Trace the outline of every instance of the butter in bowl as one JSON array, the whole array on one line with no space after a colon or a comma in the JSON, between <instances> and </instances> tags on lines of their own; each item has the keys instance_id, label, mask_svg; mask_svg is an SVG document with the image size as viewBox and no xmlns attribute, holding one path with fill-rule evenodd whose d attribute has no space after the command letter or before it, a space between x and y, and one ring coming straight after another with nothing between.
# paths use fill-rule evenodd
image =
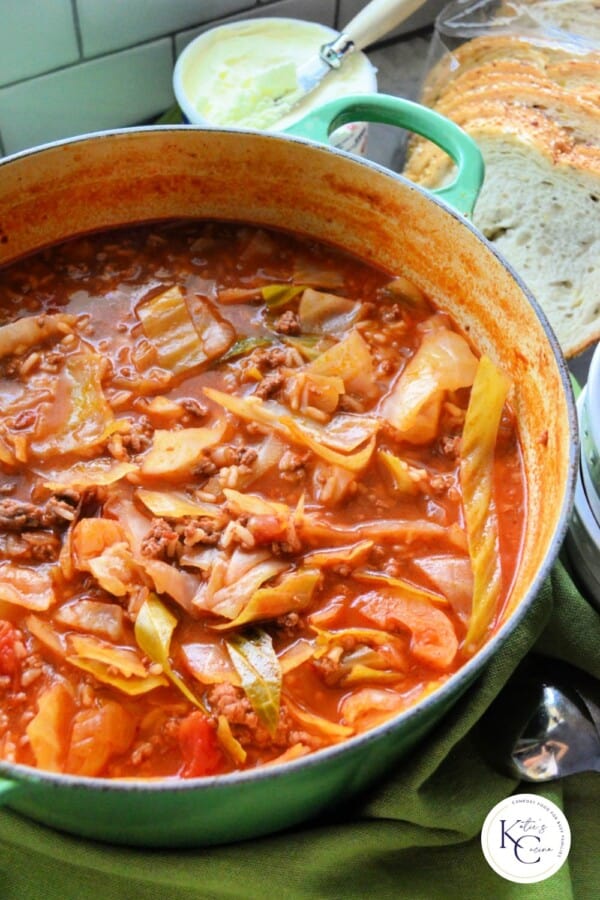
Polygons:
<instances>
[{"instance_id":1,"label":"butter in bowl","mask_svg":"<svg viewBox=\"0 0 600 900\"><path fill-rule=\"evenodd\" d=\"M297 105L293 105L295 72L298 66L338 33L322 24L300 20L279 18L263 18L259 20L238 22L214 28L201 34L186 47L177 60L173 76L173 83L176 99L187 121L192 124L247 128L280 132L301 119L311 110L330 100L350 94L372 93L377 91L376 71L364 53L355 51L313 91ZM361 154L366 148L367 124L353 122L340 127L331 135L331 142L340 149ZM273 120L274 101L281 97L290 97L289 103L277 103L278 116Z\"/></svg>"}]
</instances>

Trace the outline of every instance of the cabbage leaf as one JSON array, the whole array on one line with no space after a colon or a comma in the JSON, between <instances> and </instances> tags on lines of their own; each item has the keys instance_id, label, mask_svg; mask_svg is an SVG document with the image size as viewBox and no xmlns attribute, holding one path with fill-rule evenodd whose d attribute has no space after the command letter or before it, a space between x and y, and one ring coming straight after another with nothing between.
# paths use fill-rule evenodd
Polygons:
<instances>
[{"instance_id":1,"label":"cabbage leaf","mask_svg":"<svg viewBox=\"0 0 600 900\"><path fill-rule=\"evenodd\" d=\"M358 319L361 313L361 303L337 295L316 290L312 288L306 288L301 297L298 310L302 331L309 333L338 333L350 328Z\"/></svg>"},{"instance_id":2,"label":"cabbage leaf","mask_svg":"<svg viewBox=\"0 0 600 900\"><path fill-rule=\"evenodd\" d=\"M260 292L267 307L271 310L275 310L286 305L304 291L304 286L296 284L295 285L285 284L270 284L262 287Z\"/></svg>"},{"instance_id":3,"label":"cabbage leaf","mask_svg":"<svg viewBox=\"0 0 600 900\"><path fill-rule=\"evenodd\" d=\"M419 485L418 481L411 477L411 473L412 467L404 460L389 451L379 450L377 453L377 457L385 471L391 476L392 483L394 491L399 494L417 495L420 491Z\"/></svg>"},{"instance_id":4,"label":"cabbage leaf","mask_svg":"<svg viewBox=\"0 0 600 900\"><path fill-rule=\"evenodd\" d=\"M448 605L448 601L446 597L442 595L418 586L410 582L388 574L383 571L371 571L363 569L358 569L353 572L353 576L358 580L362 582L386 585L393 588L401 590L404 595L408 597L412 597L427 601L442 606Z\"/></svg>"},{"instance_id":5,"label":"cabbage leaf","mask_svg":"<svg viewBox=\"0 0 600 900\"><path fill-rule=\"evenodd\" d=\"M258 629L245 634L233 635L226 640L227 648L233 665L238 673L241 685L258 717L272 736L276 732L279 720L282 678L281 668L273 647L272 638L265 632Z\"/></svg>"},{"instance_id":6,"label":"cabbage leaf","mask_svg":"<svg viewBox=\"0 0 600 900\"><path fill-rule=\"evenodd\" d=\"M303 561L305 565L317 568L327 568L342 565L356 566L364 563L374 545L374 541L370 540L363 540L350 545L313 551L305 555Z\"/></svg>"},{"instance_id":7,"label":"cabbage leaf","mask_svg":"<svg viewBox=\"0 0 600 900\"><path fill-rule=\"evenodd\" d=\"M218 318L208 303L195 298L196 314L192 316L180 287L171 287L138 305L136 312L141 322L144 333L155 349L160 365L175 376L202 365L225 352L233 342L235 336L232 327ZM201 303L202 316L196 310Z\"/></svg>"},{"instance_id":8,"label":"cabbage leaf","mask_svg":"<svg viewBox=\"0 0 600 900\"><path fill-rule=\"evenodd\" d=\"M172 636L177 624L177 619L156 596L150 595L145 601L138 613L135 624L135 637L139 646L147 656L162 667L164 673L189 701L198 708L206 712L204 706L172 668L169 657Z\"/></svg>"},{"instance_id":9,"label":"cabbage leaf","mask_svg":"<svg viewBox=\"0 0 600 900\"><path fill-rule=\"evenodd\" d=\"M364 398L372 398L377 392L375 381L372 356L368 345L358 330L353 329L347 337L327 349L308 365L308 369L316 374L338 376L344 381L346 392L356 394Z\"/></svg>"},{"instance_id":10,"label":"cabbage leaf","mask_svg":"<svg viewBox=\"0 0 600 900\"><path fill-rule=\"evenodd\" d=\"M42 566L33 567L21 566L8 561L0 561L0 603L6 603L26 608L35 612L44 612L56 603L56 597L50 567Z\"/></svg>"},{"instance_id":11,"label":"cabbage leaf","mask_svg":"<svg viewBox=\"0 0 600 900\"><path fill-rule=\"evenodd\" d=\"M242 625L259 620L272 619L285 614L305 609L310 603L321 576L320 570L310 569L300 569L285 576L279 584L272 586L260 588L254 592L246 605L232 621L212 626L218 630L236 628Z\"/></svg>"},{"instance_id":12,"label":"cabbage leaf","mask_svg":"<svg viewBox=\"0 0 600 900\"><path fill-rule=\"evenodd\" d=\"M203 392L212 400L246 421L258 423L276 431L294 442L311 450L318 456L331 463L356 472L364 469L370 460L375 446L375 434L379 426L377 420L369 417L337 416L325 427L309 422L304 417L293 416L282 406L269 401L264 402L256 396L236 397L214 389L206 387ZM344 453L331 449L332 442L349 450L359 445L370 437L370 441L364 448L354 453Z\"/></svg>"},{"instance_id":13,"label":"cabbage leaf","mask_svg":"<svg viewBox=\"0 0 600 900\"><path fill-rule=\"evenodd\" d=\"M228 720L225 715L220 714L217 719L217 737L222 747L235 763L242 765L246 762L247 753L238 740L234 737Z\"/></svg>"},{"instance_id":14,"label":"cabbage leaf","mask_svg":"<svg viewBox=\"0 0 600 900\"><path fill-rule=\"evenodd\" d=\"M378 412L401 434L403 439L414 444L428 443L436 436L442 404L446 392L472 386L477 368L477 359L462 336L444 327L437 327L425 333L420 346L395 383L390 392L382 399Z\"/></svg>"},{"instance_id":15,"label":"cabbage leaf","mask_svg":"<svg viewBox=\"0 0 600 900\"><path fill-rule=\"evenodd\" d=\"M20 354L52 337L62 337L73 332L76 321L75 315L59 314L34 315L23 317L0 327L0 358L16 354Z\"/></svg>"},{"instance_id":16,"label":"cabbage leaf","mask_svg":"<svg viewBox=\"0 0 600 900\"><path fill-rule=\"evenodd\" d=\"M196 608L207 610L217 615L232 619L231 626L239 624L243 621L251 621L243 614L262 584L287 569L289 564L280 560L270 558L258 563L233 581L227 580L226 584L214 592L210 598L205 598L203 590L195 599Z\"/></svg>"},{"instance_id":17,"label":"cabbage leaf","mask_svg":"<svg viewBox=\"0 0 600 900\"><path fill-rule=\"evenodd\" d=\"M167 492L159 491L153 491L139 488L136 492L136 496L153 515L158 517L176 519L188 517L200 517L219 518L222 513L216 504L201 502L189 497L184 492L172 491Z\"/></svg>"},{"instance_id":18,"label":"cabbage leaf","mask_svg":"<svg viewBox=\"0 0 600 900\"><path fill-rule=\"evenodd\" d=\"M301 707L287 694L284 695L284 704L286 708L295 719L309 732L323 738L328 742L346 739L354 734L354 728L349 726L333 722L323 717L310 712Z\"/></svg>"},{"instance_id":19,"label":"cabbage leaf","mask_svg":"<svg viewBox=\"0 0 600 900\"><path fill-rule=\"evenodd\" d=\"M37 766L51 772L62 772L67 752L72 720L75 713L75 701L71 691L64 682L57 682L43 692L38 699L38 709L36 714L26 727L26 732Z\"/></svg>"},{"instance_id":20,"label":"cabbage leaf","mask_svg":"<svg viewBox=\"0 0 600 900\"><path fill-rule=\"evenodd\" d=\"M220 442L225 430L225 423L221 421L212 427L184 428L180 430L158 429L154 432L152 445L143 457L140 471L143 476L155 478L159 477L171 480L181 480L191 475L193 469L203 457L205 450Z\"/></svg>"},{"instance_id":21,"label":"cabbage leaf","mask_svg":"<svg viewBox=\"0 0 600 900\"><path fill-rule=\"evenodd\" d=\"M54 480L44 482L44 486L47 490L58 493L68 488L76 490L84 490L90 487L113 485L138 469L135 464L127 462L116 462L101 458L85 462L77 463L65 471L61 471Z\"/></svg>"},{"instance_id":22,"label":"cabbage leaf","mask_svg":"<svg viewBox=\"0 0 600 900\"><path fill-rule=\"evenodd\" d=\"M69 654L66 659L73 665L93 675L97 680L114 687L129 695L134 696L151 691L168 683L164 676L151 674L147 672L140 658L132 650L107 643L91 636L77 635L70 635L68 639Z\"/></svg>"},{"instance_id":23,"label":"cabbage leaf","mask_svg":"<svg viewBox=\"0 0 600 900\"><path fill-rule=\"evenodd\" d=\"M41 407L31 448L33 456L45 458L73 453L80 456L95 448L108 438L111 434L128 430L130 424L116 419L103 393L102 381L105 371L105 361L97 353L79 352L68 356L63 367L56 380L54 401L50 407L45 404Z\"/></svg>"},{"instance_id":24,"label":"cabbage leaf","mask_svg":"<svg viewBox=\"0 0 600 900\"><path fill-rule=\"evenodd\" d=\"M469 550L474 580L472 609L465 641L465 649L472 654L482 641L492 621L502 588L502 576L497 515L494 503L494 451L504 404L510 388L510 380L487 356L483 356L479 363L469 402L461 441L460 464L460 478Z\"/></svg>"}]
</instances>

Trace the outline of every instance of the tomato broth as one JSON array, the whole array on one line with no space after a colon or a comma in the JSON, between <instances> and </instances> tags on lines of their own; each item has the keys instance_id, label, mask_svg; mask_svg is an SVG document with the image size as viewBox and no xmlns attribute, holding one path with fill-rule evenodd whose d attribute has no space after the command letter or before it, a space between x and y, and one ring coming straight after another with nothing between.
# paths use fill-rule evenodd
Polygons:
<instances>
[{"instance_id":1,"label":"tomato broth","mask_svg":"<svg viewBox=\"0 0 600 900\"><path fill-rule=\"evenodd\" d=\"M398 714L446 681L493 632L510 593L525 526L525 478L508 378L460 333L449 317L400 273L384 273L335 248L296 236L246 225L177 221L83 236L10 265L0 273L0 758L56 772L111 778L190 777L216 774L298 757L350 738Z\"/></svg>"}]
</instances>

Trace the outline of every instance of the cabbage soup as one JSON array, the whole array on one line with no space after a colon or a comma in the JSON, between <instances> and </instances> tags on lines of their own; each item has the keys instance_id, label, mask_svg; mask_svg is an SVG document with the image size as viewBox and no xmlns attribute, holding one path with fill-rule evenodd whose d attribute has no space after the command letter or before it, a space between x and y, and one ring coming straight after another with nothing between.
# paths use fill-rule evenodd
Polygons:
<instances>
[{"instance_id":1,"label":"cabbage soup","mask_svg":"<svg viewBox=\"0 0 600 900\"><path fill-rule=\"evenodd\" d=\"M0 274L0 758L50 771L109 778L187 778L225 773L303 756L373 728L411 706L448 679L492 634L510 595L525 526L525 478L508 380L402 272L384 273L330 246L281 232L232 223L174 221L83 236L13 263Z\"/></svg>"}]
</instances>

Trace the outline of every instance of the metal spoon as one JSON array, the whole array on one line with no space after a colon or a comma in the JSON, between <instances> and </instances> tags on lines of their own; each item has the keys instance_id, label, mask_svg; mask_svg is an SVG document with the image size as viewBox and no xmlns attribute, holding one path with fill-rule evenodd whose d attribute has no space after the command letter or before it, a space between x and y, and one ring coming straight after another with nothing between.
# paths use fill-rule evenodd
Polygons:
<instances>
[{"instance_id":1,"label":"metal spoon","mask_svg":"<svg viewBox=\"0 0 600 900\"><path fill-rule=\"evenodd\" d=\"M600 770L600 689L597 683L577 669L554 661L550 662L531 661L520 668L490 708L481 723L495 762L508 774L530 782L544 782L579 772Z\"/></svg>"}]
</instances>

